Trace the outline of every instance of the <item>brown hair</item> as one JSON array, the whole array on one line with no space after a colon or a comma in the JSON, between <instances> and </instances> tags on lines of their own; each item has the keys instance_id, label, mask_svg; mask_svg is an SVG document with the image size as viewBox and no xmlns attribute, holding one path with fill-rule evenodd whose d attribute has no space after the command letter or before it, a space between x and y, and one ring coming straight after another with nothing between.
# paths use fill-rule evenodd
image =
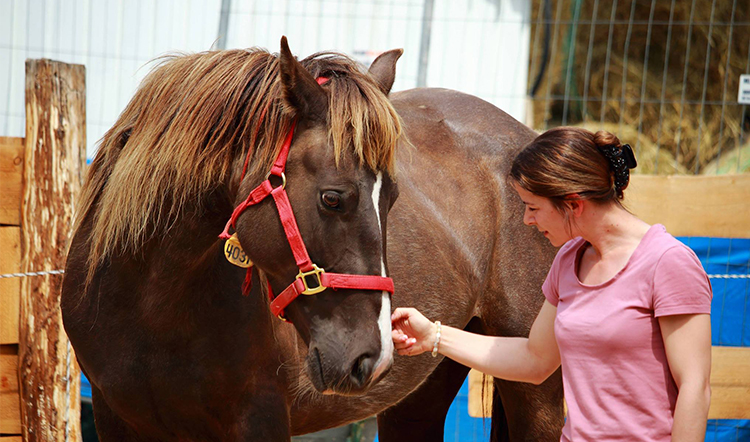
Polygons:
<instances>
[{"instance_id":1,"label":"brown hair","mask_svg":"<svg viewBox=\"0 0 750 442\"><path fill-rule=\"evenodd\" d=\"M585 129L574 127L559 127L547 131L540 135L515 156L509 175L520 187L536 195L550 199L556 208L564 214L566 196L577 193L581 198L602 203L613 202L620 205L623 198L623 191L627 186L627 176L624 181L624 185L616 185L614 167L604 153L614 150L619 154L622 149L621 141L614 135L605 131L591 132Z\"/></svg>"}]
</instances>

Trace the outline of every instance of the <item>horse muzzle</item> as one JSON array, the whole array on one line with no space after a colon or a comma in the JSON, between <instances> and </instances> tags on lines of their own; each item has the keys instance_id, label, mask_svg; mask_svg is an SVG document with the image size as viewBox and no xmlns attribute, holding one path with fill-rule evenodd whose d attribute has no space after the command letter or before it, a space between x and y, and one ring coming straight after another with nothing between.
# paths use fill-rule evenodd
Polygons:
<instances>
[{"instance_id":1,"label":"horse muzzle","mask_svg":"<svg viewBox=\"0 0 750 442\"><path fill-rule=\"evenodd\" d=\"M380 352L365 352L350 358L343 358L339 355L333 355L329 352L323 351L317 347L312 347L308 353L307 362L307 373L315 389L324 394L335 394L356 396L364 394L387 373L393 362L392 352L386 358L381 357Z\"/></svg>"},{"instance_id":2,"label":"horse muzzle","mask_svg":"<svg viewBox=\"0 0 750 442\"><path fill-rule=\"evenodd\" d=\"M383 293L383 303L378 321L378 338L374 333L350 330L346 332L330 323L325 330L318 330L317 337L311 340L307 358L307 373L310 380L317 390L323 393L350 395L362 395L387 374L393 363L393 342L391 338L390 304L387 293Z\"/></svg>"}]
</instances>

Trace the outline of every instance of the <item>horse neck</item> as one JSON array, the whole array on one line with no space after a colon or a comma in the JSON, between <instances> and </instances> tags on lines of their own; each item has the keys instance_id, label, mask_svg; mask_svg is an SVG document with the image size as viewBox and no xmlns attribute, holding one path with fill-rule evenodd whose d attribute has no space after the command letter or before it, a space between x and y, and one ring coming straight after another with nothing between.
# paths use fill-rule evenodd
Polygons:
<instances>
[{"instance_id":1,"label":"horse neck","mask_svg":"<svg viewBox=\"0 0 750 442\"><path fill-rule=\"evenodd\" d=\"M207 201L199 207L189 207L164 236L149 241L144 249L143 264L147 274L147 281L142 286L141 301L146 304L146 309L159 322L163 316L164 325L174 323L187 329L198 323L221 321L222 314L236 318L245 315L240 322L254 325L264 321L261 312L267 316L267 305L260 292L258 283L249 296L243 296L241 287L245 276L245 270L228 263L223 254L224 241L217 238L232 210L228 202Z\"/></svg>"}]
</instances>

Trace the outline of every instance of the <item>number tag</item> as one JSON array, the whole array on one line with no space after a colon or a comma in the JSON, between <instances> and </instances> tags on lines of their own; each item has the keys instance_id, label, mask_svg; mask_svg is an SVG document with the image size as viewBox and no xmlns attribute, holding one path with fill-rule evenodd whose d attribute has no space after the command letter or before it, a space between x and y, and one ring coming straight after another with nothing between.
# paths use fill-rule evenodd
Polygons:
<instances>
[{"instance_id":1,"label":"number tag","mask_svg":"<svg viewBox=\"0 0 750 442\"><path fill-rule=\"evenodd\" d=\"M234 265L244 268L248 268L254 265L252 262L246 254L245 254L235 233L225 242L224 253L227 260Z\"/></svg>"}]
</instances>

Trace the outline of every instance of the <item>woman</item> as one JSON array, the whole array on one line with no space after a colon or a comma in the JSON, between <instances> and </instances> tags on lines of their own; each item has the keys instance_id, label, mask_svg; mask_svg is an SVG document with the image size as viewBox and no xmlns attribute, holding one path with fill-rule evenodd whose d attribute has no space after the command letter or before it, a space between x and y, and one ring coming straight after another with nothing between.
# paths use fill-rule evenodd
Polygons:
<instances>
[{"instance_id":1,"label":"woman","mask_svg":"<svg viewBox=\"0 0 750 442\"><path fill-rule=\"evenodd\" d=\"M621 201L629 180L629 169L636 166L631 148L603 130L594 134L581 128L563 127L544 132L515 157L509 180L525 205L524 223L539 230L555 246L560 248L542 288L546 299L526 339L476 335L429 320L412 308L398 308L392 315L394 344L399 354L412 356L425 352L438 353L497 378L540 384L561 365L568 415L562 433L562 441L703 441L710 399L710 282L693 252L666 232L662 225L650 226L623 208Z\"/></svg>"}]
</instances>

